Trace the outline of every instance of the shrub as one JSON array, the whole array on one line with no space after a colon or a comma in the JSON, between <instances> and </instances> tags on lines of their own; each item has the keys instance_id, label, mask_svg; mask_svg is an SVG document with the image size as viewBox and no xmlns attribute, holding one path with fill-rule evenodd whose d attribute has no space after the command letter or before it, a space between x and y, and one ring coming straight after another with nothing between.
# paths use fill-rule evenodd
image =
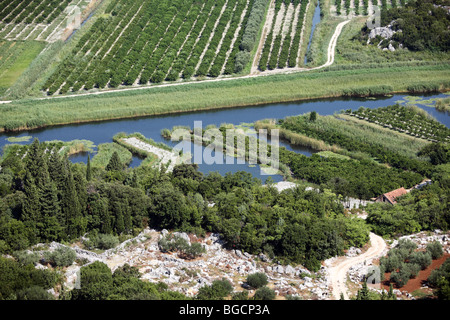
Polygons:
<instances>
[{"instance_id":1,"label":"shrub","mask_svg":"<svg viewBox=\"0 0 450 320\"><path fill-rule=\"evenodd\" d=\"M256 273L255 273L248 275L247 280L248 285L256 289L260 288L268 284L268 280L267 275L263 273L258 272Z\"/></svg>"},{"instance_id":2,"label":"shrub","mask_svg":"<svg viewBox=\"0 0 450 320\"><path fill-rule=\"evenodd\" d=\"M232 300L248 300L248 291L244 291L246 290L238 292L233 293L232 298Z\"/></svg>"},{"instance_id":3,"label":"shrub","mask_svg":"<svg viewBox=\"0 0 450 320\"><path fill-rule=\"evenodd\" d=\"M271 289L266 286L263 287L256 290L254 297L255 300L271 300L275 299L276 293L275 295L275 291Z\"/></svg>"},{"instance_id":4,"label":"shrub","mask_svg":"<svg viewBox=\"0 0 450 320\"><path fill-rule=\"evenodd\" d=\"M197 297L198 300L220 300L224 298L229 295L233 291L233 287L231 283L227 280L225 279L221 279L223 280L216 280L210 285L212 286L204 286L200 288Z\"/></svg>"},{"instance_id":5,"label":"shrub","mask_svg":"<svg viewBox=\"0 0 450 320\"><path fill-rule=\"evenodd\" d=\"M441 278L445 278L449 279L450 277L450 259L448 259L437 269L433 270L427 280L429 281L430 286L435 287L437 286L439 281Z\"/></svg>"},{"instance_id":6,"label":"shrub","mask_svg":"<svg viewBox=\"0 0 450 320\"><path fill-rule=\"evenodd\" d=\"M13 256L15 257L19 264L23 265L24 266L30 265L35 265L39 260L39 254L35 252L30 252L23 250L24 251L20 251L14 252Z\"/></svg>"},{"instance_id":7,"label":"shrub","mask_svg":"<svg viewBox=\"0 0 450 320\"><path fill-rule=\"evenodd\" d=\"M21 290L17 292L17 300L54 300L54 299L53 295L48 292L43 288L38 286L34 286Z\"/></svg>"},{"instance_id":8,"label":"shrub","mask_svg":"<svg viewBox=\"0 0 450 320\"><path fill-rule=\"evenodd\" d=\"M119 239L116 237L112 235L108 234L98 234L98 235L87 241L83 244L89 249L97 248L99 249L106 250L110 249L114 247L119 243Z\"/></svg>"},{"instance_id":9,"label":"shrub","mask_svg":"<svg viewBox=\"0 0 450 320\"><path fill-rule=\"evenodd\" d=\"M421 268L423 270L427 268L431 263L432 261L431 254L422 252L416 252L412 253L408 260L409 260L410 263L414 264L418 264Z\"/></svg>"},{"instance_id":10,"label":"shrub","mask_svg":"<svg viewBox=\"0 0 450 320\"><path fill-rule=\"evenodd\" d=\"M440 258L443 254L443 252L442 245L437 241L433 241L435 242L428 243L426 249L426 250L431 256L433 260Z\"/></svg>"},{"instance_id":11,"label":"shrub","mask_svg":"<svg viewBox=\"0 0 450 320\"><path fill-rule=\"evenodd\" d=\"M391 272L390 281L395 283L398 288L402 287L407 283L410 278L410 275L409 270L401 269L398 271Z\"/></svg>"},{"instance_id":12,"label":"shrub","mask_svg":"<svg viewBox=\"0 0 450 320\"><path fill-rule=\"evenodd\" d=\"M50 262L56 266L65 267L70 266L74 262L76 258L76 254L75 251L69 248L65 247L61 247L51 252L46 252L44 256L46 261Z\"/></svg>"}]
</instances>

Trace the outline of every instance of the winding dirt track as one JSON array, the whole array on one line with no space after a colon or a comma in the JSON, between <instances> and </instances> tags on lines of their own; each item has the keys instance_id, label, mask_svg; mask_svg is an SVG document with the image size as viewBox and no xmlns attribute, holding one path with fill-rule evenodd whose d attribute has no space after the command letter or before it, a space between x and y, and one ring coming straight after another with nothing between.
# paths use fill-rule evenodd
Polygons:
<instances>
[{"instance_id":1,"label":"winding dirt track","mask_svg":"<svg viewBox=\"0 0 450 320\"><path fill-rule=\"evenodd\" d=\"M365 261L369 261L380 256L386 248L386 244L383 238L374 234L375 233L370 233L370 239L371 247L365 252L357 256L353 257L346 257L337 259L329 270L329 276L331 280L332 294L336 300L340 299L341 292L343 294L345 299L349 300L348 289L346 285L347 279L347 273L352 266L361 263Z\"/></svg>"}]
</instances>

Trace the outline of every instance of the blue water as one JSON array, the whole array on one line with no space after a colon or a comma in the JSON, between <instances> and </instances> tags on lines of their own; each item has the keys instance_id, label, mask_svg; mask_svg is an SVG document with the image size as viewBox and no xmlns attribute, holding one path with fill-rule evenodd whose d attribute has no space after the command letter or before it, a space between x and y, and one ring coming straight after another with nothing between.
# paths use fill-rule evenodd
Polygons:
<instances>
[{"instance_id":1,"label":"blue water","mask_svg":"<svg viewBox=\"0 0 450 320\"><path fill-rule=\"evenodd\" d=\"M139 132L157 142L163 142L174 147L178 143L165 140L160 133L165 127L170 129L174 126L185 126L194 127L194 121L202 121L203 128L210 124L220 125L224 123L230 123L236 125L243 123L251 123L263 119L280 119L289 116L293 116L314 111L321 115L331 115L342 110L350 109L355 110L362 106L370 108L374 108L396 104L397 101L405 99L406 95L396 95L389 97L379 97L373 100L356 98L342 99L326 99L289 103L280 103L255 106L234 108L167 115L129 119L51 127L18 133L6 133L0 135L0 148L9 143L6 139L12 137L32 136L42 141L58 140L67 141L78 139L84 139L93 141L95 145L111 142L114 135L120 132L132 133ZM217 171L222 174L243 170L251 173L265 182L267 176L261 175L259 166L252 167L247 164L223 165L216 164L210 165L204 163L199 165L199 170L206 174L212 171ZM448 127L450 127L450 117L447 113L438 112L435 108L418 105ZM280 145L297 152L310 156L314 151L296 146L292 146L286 142L281 142ZM71 160L75 162L86 162L87 154L72 156ZM426 95L417 96L428 99L447 96L443 94ZM135 167L139 165L141 160L135 156L130 166ZM271 177L276 181L282 181L282 176L276 175Z\"/></svg>"},{"instance_id":2,"label":"blue water","mask_svg":"<svg viewBox=\"0 0 450 320\"><path fill-rule=\"evenodd\" d=\"M307 51L308 53L311 45L314 32L315 29L317 24L321 21L321 14L320 5L320 1L319 1L315 9L314 15L313 18L311 32L307 48ZM304 65L306 66L308 61L307 60L307 55L306 53L304 60Z\"/></svg>"}]
</instances>

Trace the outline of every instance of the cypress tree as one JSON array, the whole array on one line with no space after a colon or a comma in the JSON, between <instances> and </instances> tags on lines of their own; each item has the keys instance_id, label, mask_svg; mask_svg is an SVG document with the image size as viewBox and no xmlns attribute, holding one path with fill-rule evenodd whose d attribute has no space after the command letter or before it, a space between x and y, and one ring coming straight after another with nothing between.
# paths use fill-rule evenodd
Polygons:
<instances>
[{"instance_id":1,"label":"cypress tree","mask_svg":"<svg viewBox=\"0 0 450 320\"><path fill-rule=\"evenodd\" d=\"M52 181L47 184L44 189L41 199L41 211L43 216L55 217L59 217L60 215L60 211L61 211L58 199L57 190L55 183Z\"/></svg>"},{"instance_id":2,"label":"cypress tree","mask_svg":"<svg viewBox=\"0 0 450 320\"><path fill-rule=\"evenodd\" d=\"M63 167L66 173L66 177L65 182L63 189L61 193L61 208L63 216L66 233L69 239L78 236L80 224L81 212L80 204L79 203L74 179L68 158L64 155L63 163Z\"/></svg>"},{"instance_id":3,"label":"cypress tree","mask_svg":"<svg viewBox=\"0 0 450 320\"><path fill-rule=\"evenodd\" d=\"M86 179L87 181L91 181L92 177L91 167L90 156L89 154L88 157L87 162Z\"/></svg>"},{"instance_id":4,"label":"cypress tree","mask_svg":"<svg viewBox=\"0 0 450 320\"><path fill-rule=\"evenodd\" d=\"M125 228L123 211L122 210L122 206L118 203L116 203L115 207L114 205L115 221L115 231L119 234L123 232L124 232Z\"/></svg>"},{"instance_id":5,"label":"cypress tree","mask_svg":"<svg viewBox=\"0 0 450 320\"><path fill-rule=\"evenodd\" d=\"M23 208L22 221L28 221L26 220L37 222L39 221L40 213L40 200L39 191L35 184L34 180L30 172L28 170L25 175L24 184L24 191L26 196L26 200L24 204Z\"/></svg>"},{"instance_id":6,"label":"cypress tree","mask_svg":"<svg viewBox=\"0 0 450 320\"><path fill-rule=\"evenodd\" d=\"M43 191L45 185L49 179L49 175L48 170L47 161L41 146L38 139L35 139L31 145L29 146L26 158L26 165L27 171L29 171L34 180L36 187Z\"/></svg>"},{"instance_id":7,"label":"cypress tree","mask_svg":"<svg viewBox=\"0 0 450 320\"><path fill-rule=\"evenodd\" d=\"M119 171L123 169L123 165L121 162L118 154L116 150L112 155L110 160L108 164L105 169L108 171Z\"/></svg>"}]
</instances>

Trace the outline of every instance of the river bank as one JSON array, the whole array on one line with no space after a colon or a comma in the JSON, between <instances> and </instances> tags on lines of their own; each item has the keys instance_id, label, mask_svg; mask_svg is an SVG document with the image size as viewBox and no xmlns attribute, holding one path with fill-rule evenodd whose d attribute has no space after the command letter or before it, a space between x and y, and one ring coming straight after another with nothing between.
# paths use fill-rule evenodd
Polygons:
<instances>
[{"instance_id":1,"label":"river bank","mask_svg":"<svg viewBox=\"0 0 450 320\"><path fill-rule=\"evenodd\" d=\"M219 109L252 106L274 103L305 101L314 99L359 96L380 96L399 93L420 92L417 88L422 86L424 91L447 91L449 87L450 69L446 63L436 65L423 65L414 67L367 69L333 70L312 71L308 73L299 73L257 77L218 82L206 81L180 86L154 87L145 89L85 95L62 98L20 100L0 105L2 116L0 120L0 132L11 131L23 131L51 126L103 121L117 119L125 119Z\"/></svg>"}]
</instances>

